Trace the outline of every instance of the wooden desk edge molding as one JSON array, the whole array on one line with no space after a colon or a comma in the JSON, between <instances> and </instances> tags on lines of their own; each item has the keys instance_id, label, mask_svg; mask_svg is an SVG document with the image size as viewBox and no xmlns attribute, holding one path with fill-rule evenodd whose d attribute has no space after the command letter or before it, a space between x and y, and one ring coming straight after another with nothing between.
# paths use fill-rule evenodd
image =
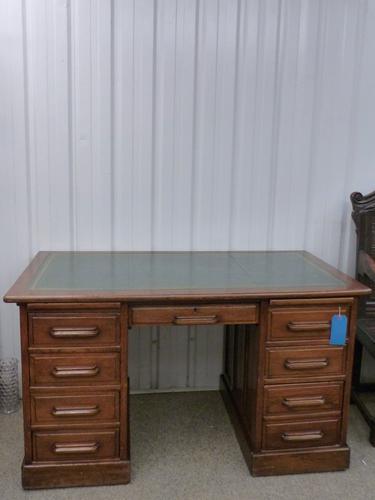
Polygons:
<instances>
[{"instance_id":1,"label":"wooden desk edge molding","mask_svg":"<svg viewBox=\"0 0 375 500\"><path fill-rule=\"evenodd\" d=\"M115 484L124 484L130 482L128 350L128 328L134 325L176 325L225 324L224 365L220 383L221 391L250 471L254 476L340 470L349 466L349 449L346 443L351 376L358 296L370 293L368 288L305 252L39 252L4 298L5 302L15 302L20 306L24 432L25 453L22 468L22 484L25 489ZM338 313L348 316L349 324L345 345L336 346L329 343L331 318Z\"/></svg>"}]
</instances>

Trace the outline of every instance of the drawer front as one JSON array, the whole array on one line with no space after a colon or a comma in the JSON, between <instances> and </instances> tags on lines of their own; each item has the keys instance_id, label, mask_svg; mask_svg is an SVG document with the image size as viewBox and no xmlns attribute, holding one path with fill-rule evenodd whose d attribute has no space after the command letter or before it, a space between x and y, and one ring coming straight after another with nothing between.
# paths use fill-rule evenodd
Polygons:
<instances>
[{"instance_id":1,"label":"drawer front","mask_svg":"<svg viewBox=\"0 0 375 500\"><path fill-rule=\"evenodd\" d=\"M324 347L314 348L316 347L304 348L266 348L266 377L271 378L283 377L286 378L299 378L312 376L341 375L345 374L346 347Z\"/></svg>"},{"instance_id":2,"label":"drawer front","mask_svg":"<svg viewBox=\"0 0 375 500\"><path fill-rule=\"evenodd\" d=\"M268 341L307 341L316 340L321 341L323 340L328 342L330 334L331 322L332 317L339 312L339 305L335 306L331 306L306 307L275 309L271 309L269 319L269 326ZM341 308L341 314L348 314L349 310L344 304Z\"/></svg>"},{"instance_id":3,"label":"drawer front","mask_svg":"<svg viewBox=\"0 0 375 500\"><path fill-rule=\"evenodd\" d=\"M107 431L83 432L35 432L33 435L33 459L36 461L90 461L92 460L117 458L119 454L118 439L118 432L115 430L105 430Z\"/></svg>"},{"instance_id":4,"label":"drawer front","mask_svg":"<svg viewBox=\"0 0 375 500\"><path fill-rule=\"evenodd\" d=\"M264 413L266 416L281 415L311 414L329 411L341 411L343 392L343 382L335 382L333 383L309 384L280 385L278 386L266 386L264 390Z\"/></svg>"},{"instance_id":5,"label":"drawer front","mask_svg":"<svg viewBox=\"0 0 375 500\"><path fill-rule=\"evenodd\" d=\"M101 383L119 383L119 371L120 359L118 353L105 353L107 354L61 355L38 355L34 354L30 355L30 377L31 385L89 385Z\"/></svg>"},{"instance_id":6,"label":"drawer front","mask_svg":"<svg viewBox=\"0 0 375 500\"><path fill-rule=\"evenodd\" d=\"M119 315L113 314L110 315L98 314L65 315L61 314L29 314L30 328L30 344L33 346L52 347L92 345L118 345L120 336L119 319Z\"/></svg>"},{"instance_id":7,"label":"drawer front","mask_svg":"<svg viewBox=\"0 0 375 500\"><path fill-rule=\"evenodd\" d=\"M154 307L132 307L131 312L132 324L136 325L159 324L189 325L218 324L253 324L258 323L258 304L243 304L241 305L216 305L170 307L166 306Z\"/></svg>"},{"instance_id":8,"label":"drawer front","mask_svg":"<svg viewBox=\"0 0 375 500\"><path fill-rule=\"evenodd\" d=\"M340 439L340 419L328 420L305 421L293 423L265 423L263 430L263 450L293 449L326 446L335 445L339 443Z\"/></svg>"},{"instance_id":9,"label":"drawer front","mask_svg":"<svg viewBox=\"0 0 375 500\"><path fill-rule=\"evenodd\" d=\"M31 395L31 417L33 425L40 425L47 424L51 425L86 424L101 422L116 423L119 419L119 393L114 391L101 394L59 395L47 395L35 394Z\"/></svg>"}]
</instances>

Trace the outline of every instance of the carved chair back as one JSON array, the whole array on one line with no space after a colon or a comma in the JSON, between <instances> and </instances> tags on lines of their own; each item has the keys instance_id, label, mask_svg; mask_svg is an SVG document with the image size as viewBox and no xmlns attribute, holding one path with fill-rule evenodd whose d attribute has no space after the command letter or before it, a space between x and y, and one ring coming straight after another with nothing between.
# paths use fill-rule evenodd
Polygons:
<instances>
[{"instance_id":1,"label":"carved chair back","mask_svg":"<svg viewBox=\"0 0 375 500\"><path fill-rule=\"evenodd\" d=\"M373 294L360 298L359 317L371 317L375 318L375 191L367 195L363 195L357 192L351 193L351 200L353 209L352 216L356 227L357 237L357 279L373 289Z\"/></svg>"}]
</instances>

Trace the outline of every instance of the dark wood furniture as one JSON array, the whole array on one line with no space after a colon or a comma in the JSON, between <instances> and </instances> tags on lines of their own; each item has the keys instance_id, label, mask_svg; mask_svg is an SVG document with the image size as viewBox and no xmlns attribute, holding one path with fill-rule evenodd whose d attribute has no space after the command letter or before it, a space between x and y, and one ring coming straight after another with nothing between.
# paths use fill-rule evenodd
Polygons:
<instances>
[{"instance_id":1,"label":"dark wood furniture","mask_svg":"<svg viewBox=\"0 0 375 500\"><path fill-rule=\"evenodd\" d=\"M126 483L130 480L129 427L128 330L133 325L164 324L169 325L226 324L224 369L221 378L221 390L250 470L253 475L263 475L342 470L349 466L349 451L346 438L358 296L370 293L368 288L305 252L175 252L168 253L40 252L5 296L5 301L19 304L21 325L25 456L22 468L23 487L29 488ZM331 317L340 311L350 318L346 345L334 346L329 343Z\"/></svg>"},{"instance_id":2,"label":"dark wood furniture","mask_svg":"<svg viewBox=\"0 0 375 500\"><path fill-rule=\"evenodd\" d=\"M363 347L373 357L375 357L375 191L365 196L360 193L356 192L351 194L351 200L353 209L352 216L356 226L357 238L357 279L368 286L372 289L371 295L361 298L359 302L359 317L355 347L355 356L353 372L353 382L352 399L357 405L368 424L370 428L370 442L375 447L375 416L371 411L370 406L366 404L366 396L375 392L375 384L361 382L361 374Z\"/></svg>"}]
</instances>

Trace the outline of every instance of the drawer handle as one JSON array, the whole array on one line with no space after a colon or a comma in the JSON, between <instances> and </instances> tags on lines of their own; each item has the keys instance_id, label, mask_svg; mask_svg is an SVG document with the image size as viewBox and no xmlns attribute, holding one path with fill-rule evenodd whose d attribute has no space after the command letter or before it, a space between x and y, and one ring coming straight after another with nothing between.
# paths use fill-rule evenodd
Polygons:
<instances>
[{"instance_id":1,"label":"drawer handle","mask_svg":"<svg viewBox=\"0 0 375 500\"><path fill-rule=\"evenodd\" d=\"M51 414L56 417L65 417L88 416L94 416L98 414L101 409L97 406L77 407L53 407Z\"/></svg>"},{"instance_id":2,"label":"drawer handle","mask_svg":"<svg viewBox=\"0 0 375 500\"><path fill-rule=\"evenodd\" d=\"M219 320L219 319L217 315L211 315L209 316L175 316L173 320L173 323L177 325L185 325L206 324L216 324Z\"/></svg>"},{"instance_id":3,"label":"drawer handle","mask_svg":"<svg viewBox=\"0 0 375 500\"><path fill-rule=\"evenodd\" d=\"M282 404L288 407L289 408L310 407L321 406L325 404L325 398L322 396L316 396L318 397L291 398L287 398L283 399Z\"/></svg>"},{"instance_id":4,"label":"drawer handle","mask_svg":"<svg viewBox=\"0 0 375 500\"><path fill-rule=\"evenodd\" d=\"M287 432L283 433L281 437L285 441L291 442L306 441L315 441L319 440L323 438L324 434L322 431L318 430L319 431L313 431L291 432Z\"/></svg>"},{"instance_id":5,"label":"drawer handle","mask_svg":"<svg viewBox=\"0 0 375 500\"><path fill-rule=\"evenodd\" d=\"M81 377L89 377L98 375L101 369L96 365L85 367L54 367L52 371L52 375L57 378Z\"/></svg>"},{"instance_id":6,"label":"drawer handle","mask_svg":"<svg viewBox=\"0 0 375 500\"><path fill-rule=\"evenodd\" d=\"M99 448L99 443L95 442L90 443L63 443L59 444L54 442L53 449L54 454L79 454L96 453Z\"/></svg>"},{"instance_id":7,"label":"drawer handle","mask_svg":"<svg viewBox=\"0 0 375 500\"><path fill-rule=\"evenodd\" d=\"M304 322L292 321L287 324L287 328L291 331L296 332L323 331L331 329L330 328L330 322L328 321L316 322Z\"/></svg>"},{"instance_id":8,"label":"drawer handle","mask_svg":"<svg viewBox=\"0 0 375 500\"><path fill-rule=\"evenodd\" d=\"M284 364L285 368L291 370L300 370L317 369L324 368L328 366L329 362L327 358L320 359L315 359L297 360L293 360L287 359Z\"/></svg>"},{"instance_id":9,"label":"drawer handle","mask_svg":"<svg viewBox=\"0 0 375 500\"><path fill-rule=\"evenodd\" d=\"M78 328L80 329L74 328L58 328L54 327L50 329L50 336L54 338L61 339L89 338L96 337L100 332L97 327Z\"/></svg>"}]
</instances>

